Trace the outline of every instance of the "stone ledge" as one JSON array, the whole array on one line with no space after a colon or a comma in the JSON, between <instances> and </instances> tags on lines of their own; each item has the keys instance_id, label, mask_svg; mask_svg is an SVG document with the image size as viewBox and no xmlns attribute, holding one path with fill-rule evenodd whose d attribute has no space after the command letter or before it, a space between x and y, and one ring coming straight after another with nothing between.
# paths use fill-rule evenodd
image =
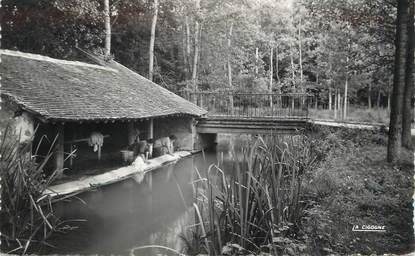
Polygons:
<instances>
[{"instance_id":1,"label":"stone ledge","mask_svg":"<svg viewBox=\"0 0 415 256\"><path fill-rule=\"evenodd\" d=\"M385 124L377 123L360 122L346 121L329 120L325 119L324 119L312 119L308 122L317 125L321 125L337 127L353 128L358 129L367 129L371 130L384 129L388 127Z\"/></svg>"},{"instance_id":2,"label":"stone ledge","mask_svg":"<svg viewBox=\"0 0 415 256\"><path fill-rule=\"evenodd\" d=\"M186 151L178 151L171 155L167 154L144 162L140 156L130 165L113 170L102 174L91 176L85 176L73 181L51 186L43 192L43 196L48 196L53 199L54 198L68 197L106 185L114 183L139 175L143 178L145 173L161 167L167 164L178 161L180 159L191 155L193 153Z\"/></svg>"}]
</instances>

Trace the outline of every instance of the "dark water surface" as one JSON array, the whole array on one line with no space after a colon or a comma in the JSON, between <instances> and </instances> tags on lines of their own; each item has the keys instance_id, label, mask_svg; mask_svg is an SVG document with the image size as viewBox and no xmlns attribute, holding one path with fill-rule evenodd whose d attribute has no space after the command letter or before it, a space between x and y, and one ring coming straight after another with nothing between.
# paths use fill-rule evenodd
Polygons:
<instances>
[{"instance_id":1,"label":"dark water surface","mask_svg":"<svg viewBox=\"0 0 415 256\"><path fill-rule=\"evenodd\" d=\"M44 248L36 253L41 254L88 254L111 255L129 255L132 248L144 245L161 245L180 250L183 242L179 235L186 226L192 224L194 220L194 213L191 207L193 200L193 189L191 182L196 167L203 174L210 165L222 160L226 163L230 157L230 153L235 146L241 144L248 138L221 136L216 150L195 155L185 158L174 164L147 173L143 181L139 182L132 179L100 188L95 191L81 194L78 199L72 199L68 202L61 202L56 204L56 211L64 220L77 219L84 219L84 222L68 222L68 226L79 227L73 230L68 230L66 234L54 234L49 242L58 248ZM166 251L157 251L153 249L136 250L134 255L150 255Z\"/></svg>"}]
</instances>

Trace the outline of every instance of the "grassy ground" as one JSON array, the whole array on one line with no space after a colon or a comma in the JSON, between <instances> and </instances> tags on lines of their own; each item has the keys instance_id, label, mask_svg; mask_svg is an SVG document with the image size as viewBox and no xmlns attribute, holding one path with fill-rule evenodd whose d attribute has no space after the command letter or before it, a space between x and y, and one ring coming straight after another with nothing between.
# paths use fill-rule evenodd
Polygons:
<instances>
[{"instance_id":1,"label":"grassy ground","mask_svg":"<svg viewBox=\"0 0 415 256\"><path fill-rule=\"evenodd\" d=\"M321 153L320 157L323 158L318 169L311 174L305 185L305 200L311 205L305 212L303 227L312 253L317 255L330 253L343 254L361 253L366 254L397 253L413 251L414 245L412 216L413 174L413 152L406 150L402 152L401 159L397 165L386 164L386 136L364 131L339 130L335 132L328 130L323 130L316 133L315 138L327 138L322 142L316 142L317 152ZM380 225L386 228L386 233L372 232L352 232L353 225Z\"/></svg>"},{"instance_id":2,"label":"grassy ground","mask_svg":"<svg viewBox=\"0 0 415 256\"><path fill-rule=\"evenodd\" d=\"M346 119L342 119L339 115L336 119L337 120L353 121L360 122L381 123L384 124L389 124L389 111L384 108L371 108L373 109L354 107L350 107L347 115ZM334 115L334 111L325 109L309 109L309 114L311 118L318 119L324 119L335 120Z\"/></svg>"}]
</instances>

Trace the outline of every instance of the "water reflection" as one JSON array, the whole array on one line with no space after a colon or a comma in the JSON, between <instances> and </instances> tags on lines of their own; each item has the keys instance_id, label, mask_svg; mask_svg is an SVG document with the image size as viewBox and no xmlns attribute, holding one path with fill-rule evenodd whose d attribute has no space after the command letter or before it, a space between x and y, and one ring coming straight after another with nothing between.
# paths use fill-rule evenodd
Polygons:
<instances>
[{"instance_id":1,"label":"water reflection","mask_svg":"<svg viewBox=\"0 0 415 256\"><path fill-rule=\"evenodd\" d=\"M101 188L96 191L82 194L79 199L73 199L69 202L57 203L57 213L64 219L85 219L85 222L72 222L71 225L79 228L66 234L55 234L49 241L58 248L42 248L36 252L40 254L59 253L93 254L108 255L128 255L132 248L143 245L154 244L166 246L180 250L183 246L183 242L178 236L187 225L191 224L194 219L193 212L190 208L193 202L193 189L191 184L193 171L196 167L203 174L211 164L218 164L224 166L231 164L232 152L240 152L239 148L249 137L221 136L215 152L207 152L183 159L174 165L170 165L148 173L143 177L135 177L126 181ZM138 250L134 255L147 255L157 253L157 250Z\"/></svg>"}]
</instances>

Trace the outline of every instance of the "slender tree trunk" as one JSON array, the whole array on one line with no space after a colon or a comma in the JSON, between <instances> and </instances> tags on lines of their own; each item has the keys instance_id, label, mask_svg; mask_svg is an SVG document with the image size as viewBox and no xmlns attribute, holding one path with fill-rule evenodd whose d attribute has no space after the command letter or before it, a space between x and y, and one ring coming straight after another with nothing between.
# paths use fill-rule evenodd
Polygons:
<instances>
[{"instance_id":1,"label":"slender tree trunk","mask_svg":"<svg viewBox=\"0 0 415 256\"><path fill-rule=\"evenodd\" d=\"M337 90L335 91L334 100L334 118L337 119L337 107L338 97Z\"/></svg>"},{"instance_id":2,"label":"slender tree trunk","mask_svg":"<svg viewBox=\"0 0 415 256\"><path fill-rule=\"evenodd\" d=\"M294 61L293 56L292 45L290 42L290 59L291 65L292 75L292 79L293 85L295 88L295 74Z\"/></svg>"},{"instance_id":3,"label":"slender tree trunk","mask_svg":"<svg viewBox=\"0 0 415 256\"><path fill-rule=\"evenodd\" d=\"M277 94L281 94L281 83L279 73L279 48L278 43L276 47L276 52L275 56L276 60L275 59L276 64L275 73L276 73L277 81L276 92ZM283 97L279 96L277 98L277 107L280 108L282 107L282 98Z\"/></svg>"},{"instance_id":4,"label":"slender tree trunk","mask_svg":"<svg viewBox=\"0 0 415 256\"><path fill-rule=\"evenodd\" d=\"M343 111L343 119L346 119L347 117L347 113L348 95L348 89L349 71L349 56L347 56L346 59L346 72L345 77L344 94ZM350 49L350 44L348 44L348 49Z\"/></svg>"},{"instance_id":5,"label":"slender tree trunk","mask_svg":"<svg viewBox=\"0 0 415 256\"><path fill-rule=\"evenodd\" d=\"M186 80L188 77L188 58L186 50L186 28L184 23L183 22L182 29L182 45L183 63L183 80ZM187 89L187 86L186 87Z\"/></svg>"},{"instance_id":6,"label":"slender tree trunk","mask_svg":"<svg viewBox=\"0 0 415 256\"><path fill-rule=\"evenodd\" d=\"M194 57L193 61L192 78L194 92L198 90L197 85L197 69L199 53L199 22L196 17L195 23L194 40ZM196 10L199 10L200 8L200 0L196 0Z\"/></svg>"},{"instance_id":7,"label":"slender tree trunk","mask_svg":"<svg viewBox=\"0 0 415 256\"><path fill-rule=\"evenodd\" d=\"M232 75L231 54L232 32L233 34L233 23L231 22L228 33L227 40L227 52L228 50L227 57L227 62L228 80L228 87L230 91L230 97L229 95L230 104L231 108L230 109L231 113L233 113L233 105L234 105L233 101L233 97L232 92L233 94Z\"/></svg>"},{"instance_id":8,"label":"slender tree trunk","mask_svg":"<svg viewBox=\"0 0 415 256\"><path fill-rule=\"evenodd\" d=\"M381 100L381 91L379 88L377 96L377 104L376 102L377 105L378 110L380 108Z\"/></svg>"},{"instance_id":9,"label":"slender tree trunk","mask_svg":"<svg viewBox=\"0 0 415 256\"><path fill-rule=\"evenodd\" d=\"M302 46L301 29L301 19L300 17L299 23L299 27L298 31L299 43L298 41L299 47L299 61L300 77L301 89L304 93L305 92L305 88L303 88L303 72L302 55Z\"/></svg>"},{"instance_id":10,"label":"slender tree trunk","mask_svg":"<svg viewBox=\"0 0 415 256\"><path fill-rule=\"evenodd\" d=\"M105 20L104 18L105 24L105 56L109 57L111 54L111 32L110 13L110 9L109 0L104 0L104 12Z\"/></svg>"},{"instance_id":11,"label":"slender tree trunk","mask_svg":"<svg viewBox=\"0 0 415 256\"><path fill-rule=\"evenodd\" d=\"M387 105L388 112L390 113L391 105L391 88L393 88L393 79L394 78L390 77L389 82L387 94L388 99L386 100L388 100Z\"/></svg>"},{"instance_id":12,"label":"slender tree trunk","mask_svg":"<svg viewBox=\"0 0 415 256\"><path fill-rule=\"evenodd\" d=\"M411 124L413 116L413 109L412 104L414 81L414 46L415 42L414 21L414 0L410 0L409 3L408 28L408 36L406 68L405 84L404 93L403 106L402 129L402 146L408 148L412 148L411 128Z\"/></svg>"},{"instance_id":13,"label":"slender tree trunk","mask_svg":"<svg viewBox=\"0 0 415 256\"><path fill-rule=\"evenodd\" d=\"M388 94L387 98L388 96L387 102L388 100L387 105L387 109L389 113L390 109L391 101L391 96L389 91L388 90Z\"/></svg>"},{"instance_id":14,"label":"slender tree trunk","mask_svg":"<svg viewBox=\"0 0 415 256\"><path fill-rule=\"evenodd\" d=\"M397 25L396 24L395 56L394 81L392 96L388 142L387 157L387 162L396 162L399 158L401 147L402 125L403 99L403 95L405 87L405 78L407 59L408 55L407 54L408 32L407 28L408 24L408 0L398 0Z\"/></svg>"},{"instance_id":15,"label":"slender tree trunk","mask_svg":"<svg viewBox=\"0 0 415 256\"><path fill-rule=\"evenodd\" d=\"M255 49L255 77L258 77L258 72L259 56L259 50L257 46Z\"/></svg>"},{"instance_id":16,"label":"slender tree trunk","mask_svg":"<svg viewBox=\"0 0 415 256\"><path fill-rule=\"evenodd\" d=\"M202 39L203 27L203 23L200 23L199 26L199 37L198 42L199 40L199 45L198 62L198 66L202 66L201 61L202 63L203 57L203 43ZM204 72L204 69L200 69L199 72L199 74Z\"/></svg>"},{"instance_id":17,"label":"slender tree trunk","mask_svg":"<svg viewBox=\"0 0 415 256\"><path fill-rule=\"evenodd\" d=\"M318 107L318 99L317 94L315 97L314 95L315 101L315 106L314 106L317 111ZM319 82L319 76L317 72L316 74L316 82L317 86Z\"/></svg>"},{"instance_id":18,"label":"slender tree trunk","mask_svg":"<svg viewBox=\"0 0 415 256\"><path fill-rule=\"evenodd\" d=\"M346 119L347 117L347 111L348 95L348 78L346 73L346 79L344 89L345 90L344 93L344 98L343 119Z\"/></svg>"},{"instance_id":19,"label":"slender tree trunk","mask_svg":"<svg viewBox=\"0 0 415 256\"><path fill-rule=\"evenodd\" d=\"M153 14L151 28L151 32L149 54L149 80L153 81L154 69L154 51L155 37L156 27L158 15L158 0L154 0L153 5Z\"/></svg>"},{"instance_id":20,"label":"slender tree trunk","mask_svg":"<svg viewBox=\"0 0 415 256\"><path fill-rule=\"evenodd\" d=\"M278 84L280 84L279 69L279 47L277 44L276 49L276 55L275 53L276 57L275 55L276 59L275 61L276 63L276 71L275 69L276 73L275 71L276 75ZM277 92L280 93L280 91Z\"/></svg>"},{"instance_id":21,"label":"slender tree trunk","mask_svg":"<svg viewBox=\"0 0 415 256\"><path fill-rule=\"evenodd\" d=\"M269 82L269 86L268 90L270 94L272 94L273 88L273 46L271 46L270 49L270 68L269 72L270 72ZM270 95L269 98L269 105L271 109L273 104L272 99L272 95Z\"/></svg>"},{"instance_id":22,"label":"slender tree trunk","mask_svg":"<svg viewBox=\"0 0 415 256\"><path fill-rule=\"evenodd\" d=\"M332 108L332 80L330 77L328 85L329 87L329 109L331 112ZM331 76L332 65L331 62L331 55L329 54L328 62L329 64L329 75Z\"/></svg>"},{"instance_id":23,"label":"slender tree trunk","mask_svg":"<svg viewBox=\"0 0 415 256\"><path fill-rule=\"evenodd\" d=\"M329 103L328 102L329 107L328 105L330 112L332 109L332 90L331 85L329 85L329 90L328 97Z\"/></svg>"},{"instance_id":24,"label":"slender tree trunk","mask_svg":"<svg viewBox=\"0 0 415 256\"><path fill-rule=\"evenodd\" d=\"M338 101L337 105L338 103L337 109L339 113L338 115L339 119L342 119L342 103L341 105L342 101L342 98L340 93L340 89L338 92L338 98L337 96Z\"/></svg>"},{"instance_id":25,"label":"slender tree trunk","mask_svg":"<svg viewBox=\"0 0 415 256\"><path fill-rule=\"evenodd\" d=\"M372 107L372 100L371 95L372 97L372 91L371 84L369 84L368 87L368 108L371 109Z\"/></svg>"},{"instance_id":26,"label":"slender tree trunk","mask_svg":"<svg viewBox=\"0 0 415 256\"><path fill-rule=\"evenodd\" d=\"M227 52L228 50L227 57L227 62L228 80L228 85L229 89L232 89L232 73L231 56L231 46L232 40L233 24L231 23L229 27L229 29L227 39Z\"/></svg>"},{"instance_id":27,"label":"slender tree trunk","mask_svg":"<svg viewBox=\"0 0 415 256\"><path fill-rule=\"evenodd\" d=\"M191 62L190 57L191 59L191 46L190 31L189 18L186 14L185 18L185 22L186 40L186 47L187 71L187 79L190 79L192 73Z\"/></svg>"}]
</instances>

